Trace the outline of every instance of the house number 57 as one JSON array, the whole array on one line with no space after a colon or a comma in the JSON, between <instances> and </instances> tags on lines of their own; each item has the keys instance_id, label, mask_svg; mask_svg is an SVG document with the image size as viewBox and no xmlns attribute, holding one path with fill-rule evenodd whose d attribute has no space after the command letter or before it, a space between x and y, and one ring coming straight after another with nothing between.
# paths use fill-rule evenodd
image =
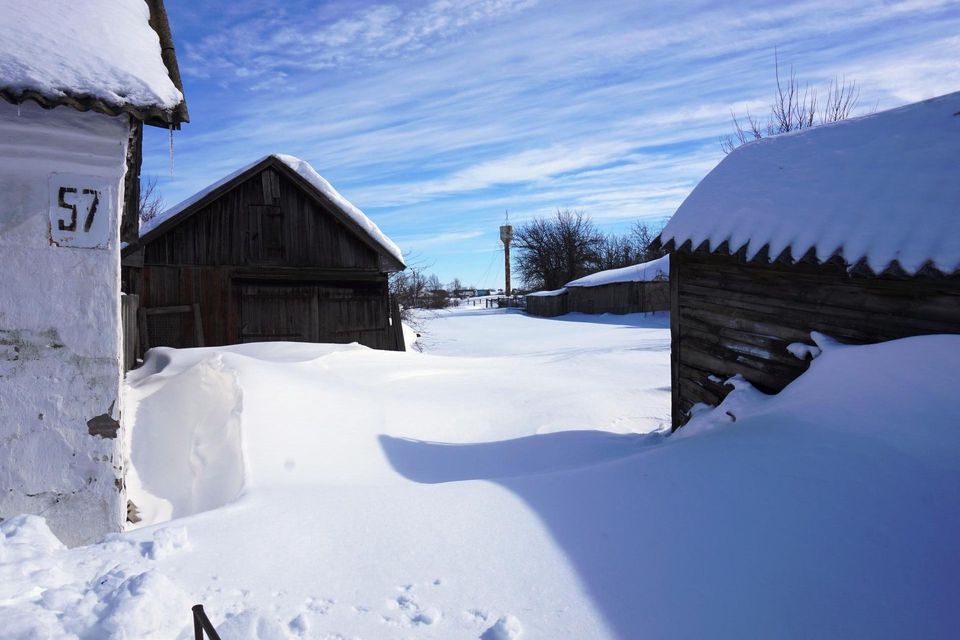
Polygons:
<instances>
[{"instance_id":1,"label":"house number 57","mask_svg":"<svg viewBox=\"0 0 960 640\"><path fill-rule=\"evenodd\" d=\"M115 187L103 178L77 175L53 174L50 178L49 190L50 198L49 238L51 245L62 247L87 248L107 248L116 232L115 226L114 199Z\"/></svg>"},{"instance_id":2,"label":"house number 57","mask_svg":"<svg viewBox=\"0 0 960 640\"><path fill-rule=\"evenodd\" d=\"M87 205L86 213L84 217L83 232L89 233L96 215L100 197L99 191L85 188L79 191L85 197L77 198L78 189L71 187L60 187L58 194L58 206L62 209L69 209L70 213L69 224L63 219L58 220L58 230L63 231L75 232L77 228L78 216L78 200ZM66 197L69 193L73 195L72 202L68 202Z\"/></svg>"}]
</instances>

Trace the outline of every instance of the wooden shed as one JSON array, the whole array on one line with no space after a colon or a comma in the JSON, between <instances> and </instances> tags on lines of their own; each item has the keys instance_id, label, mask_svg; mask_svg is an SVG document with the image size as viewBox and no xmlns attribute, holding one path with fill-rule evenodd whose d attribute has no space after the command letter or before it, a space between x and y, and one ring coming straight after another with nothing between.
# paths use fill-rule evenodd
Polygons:
<instances>
[{"instance_id":1,"label":"wooden shed","mask_svg":"<svg viewBox=\"0 0 960 640\"><path fill-rule=\"evenodd\" d=\"M568 293L568 311L592 314L611 313L615 314L644 313L669 310L669 255L648 262L621 268L602 271L569 282L564 286Z\"/></svg>"},{"instance_id":2,"label":"wooden shed","mask_svg":"<svg viewBox=\"0 0 960 640\"><path fill-rule=\"evenodd\" d=\"M622 268L601 271L569 282L559 290L534 292L525 296L527 314L544 317L553 317L571 312L594 314L611 313L615 314L642 313L669 310L670 299L669 290L669 255L647 262Z\"/></svg>"},{"instance_id":3,"label":"wooden shed","mask_svg":"<svg viewBox=\"0 0 960 640\"><path fill-rule=\"evenodd\" d=\"M565 314L569 312L568 303L568 293L565 287L557 290L533 292L525 296L525 309L528 314L540 317L554 317Z\"/></svg>"},{"instance_id":4,"label":"wooden shed","mask_svg":"<svg viewBox=\"0 0 960 640\"><path fill-rule=\"evenodd\" d=\"M661 234L662 245L671 251L672 392L674 429L684 424L696 404L717 405L731 388L723 382L738 373L763 392L776 393L809 367L809 354L799 345L811 343L811 331L848 343L869 343L923 334L960 332L960 171L956 162L960 146L960 92L885 112L747 144L728 155L693 191Z\"/></svg>"},{"instance_id":5,"label":"wooden shed","mask_svg":"<svg viewBox=\"0 0 960 640\"><path fill-rule=\"evenodd\" d=\"M291 156L269 155L214 184L142 227L139 243L128 246L123 255L123 290L139 295L139 333L140 353L153 346L189 347L212 346L261 341L356 342L373 348L399 350L404 348L398 308L390 302L387 275L405 268L400 250L362 212L345 199L307 163Z\"/></svg>"},{"instance_id":6,"label":"wooden shed","mask_svg":"<svg viewBox=\"0 0 960 640\"><path fill-rule=\"evenodd\" d=\"M126 518L125 467L122 412L120 246L132 230L135 239L143 125L177 129L188 117L166 14L161 0L45 0L41 2L0 1L0 273L0 443L0 520L24 513L43 515L53 532L68 546L89 544L121 529Z\"/></svg>"}]
</instances>

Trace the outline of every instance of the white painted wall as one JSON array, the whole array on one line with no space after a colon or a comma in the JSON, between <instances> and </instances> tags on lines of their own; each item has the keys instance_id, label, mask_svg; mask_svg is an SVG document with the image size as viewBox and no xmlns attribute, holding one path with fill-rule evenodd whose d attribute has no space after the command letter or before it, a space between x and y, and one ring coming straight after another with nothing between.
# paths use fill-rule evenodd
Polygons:
<instances>
[{"instance_id":1,"label":"white painted wall","mask_svg":"<svg viewBox=\"0 0 960 640\"><path fill-rule=\"evenodd\" d=\"M126 146L131 124L127 116L113 117L61 107L47 111L30 103L18 107L0 101L0 519L26 512L45 516L54 532L69 546L92 543L109 531L119 531L125 519L121 438L91 435L88 420L106 434L120 417L119 216L122 204ZM66 201L78 206L78 229L69 231L69 210L57 207L58 184L78 189L64 192ZM83 188L101 191L102 198L88 232L83 228L91 196L82 194ZM67 231L59 229L57 218L66 218Z\"/></svg>"}]
</instances>

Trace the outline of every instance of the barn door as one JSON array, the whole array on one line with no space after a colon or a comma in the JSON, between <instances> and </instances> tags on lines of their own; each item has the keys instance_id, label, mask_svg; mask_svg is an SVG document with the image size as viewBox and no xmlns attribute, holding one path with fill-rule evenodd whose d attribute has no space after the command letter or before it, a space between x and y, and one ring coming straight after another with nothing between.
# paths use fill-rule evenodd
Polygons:
<instances>
[{"instance_id":1,"label":"barn door","mask_svg":"<svg viewBox=\"0 0 960 640\"><path fill-rule=\"evenodd\" d=\"M315 287L279 285L240 285L241 313L241 342L287 341L308 342L315 342L319 340L318 317L318 305Z\"/></svg>"}]
</instances>

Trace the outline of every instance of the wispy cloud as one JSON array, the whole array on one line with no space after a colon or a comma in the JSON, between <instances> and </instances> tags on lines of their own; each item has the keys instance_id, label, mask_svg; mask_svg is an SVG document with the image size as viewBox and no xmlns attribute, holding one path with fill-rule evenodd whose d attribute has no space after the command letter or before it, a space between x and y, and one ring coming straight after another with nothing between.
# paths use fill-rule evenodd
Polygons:
<instances>
[{"instance_id":1,"label":"wispy cloud","mask_svg":"<svg viewBox=\"0 0 960 640\"><path fill-rule=\"evenodd\" d=\"M733 6L698 0L631 3L619 1L440 0L423 4L289 1L273 8L254 3L185 5L169 0L194 122L176 136L177 177L162 184L171 202L264 154L281 150L307 159L402 245L445 256L435 264L443 280L481 268L475 259L445 255L453 247L463 253L489 251L505 208L517 222L564 207L581 208L610 230L621 228L637 217L658 219L671 214L702 176L723 157L717 139L730 131L730 110L760 112L771 96L774 47L785 65L794 65L801 79L819 86L840 75L858 81L865 110L888 107L960 89L960 13L955 2L935 0L882 1L878 0L771 2L748 0ZM165 139L151 133L145 169L162 175L167 165ZM185 30L176 21L182 12Z\"/></svg>"},{"instance_id":2,"label":"wispy cloud","mask_svg":"<svg viewBox=\"0 0 960 640\"><path fill-rule=\"evenodd\" d=\"M473 26L532 6L536 0L468 0L460 2L438 0L420 8L408 9L392 4L375 4L350 11L351 3L338 7L335 3L309 8L258 8L248 19L186 46L186 55L191 64L186 73L208 78L216 74L226 74L228 79L243 81L256 78L258 82L246 85L252 88L269 88L297 81L288 72L320 71L407 56L451 41Z\"/></svg>"}]
</instances>

